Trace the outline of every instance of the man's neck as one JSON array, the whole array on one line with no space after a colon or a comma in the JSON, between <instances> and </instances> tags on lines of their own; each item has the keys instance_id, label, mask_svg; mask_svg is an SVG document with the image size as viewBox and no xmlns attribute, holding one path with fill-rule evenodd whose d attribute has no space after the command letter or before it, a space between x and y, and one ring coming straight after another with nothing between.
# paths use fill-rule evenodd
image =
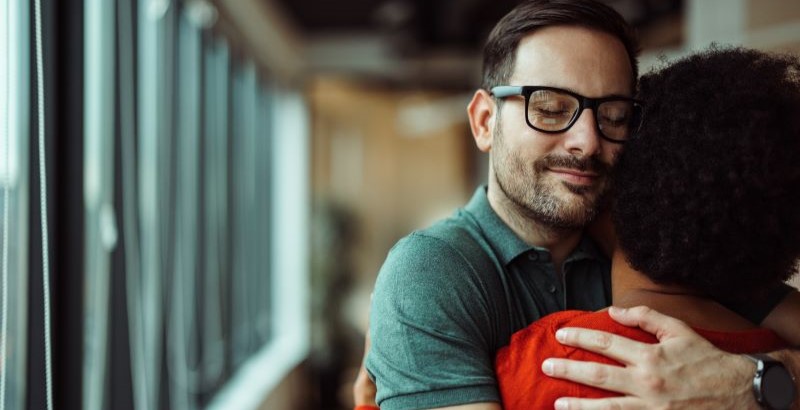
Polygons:
<instances>
[{"instance_id":1,"label":"man's neck","mask_svg":"<svg viewBox=\"0 0 800 410\"><path fill-rule=\"evenodd\" d=\"M547 249L551 255L551 259L557 270L561 269L562 264L567 257L579 244L583 231L579 229L566 229L551 227L527 216L523 210L517 204L510 200L490 183L487 194L491 207L504 223L511 228L513 232L527 244Z\"/></svg>"}]
</instances>

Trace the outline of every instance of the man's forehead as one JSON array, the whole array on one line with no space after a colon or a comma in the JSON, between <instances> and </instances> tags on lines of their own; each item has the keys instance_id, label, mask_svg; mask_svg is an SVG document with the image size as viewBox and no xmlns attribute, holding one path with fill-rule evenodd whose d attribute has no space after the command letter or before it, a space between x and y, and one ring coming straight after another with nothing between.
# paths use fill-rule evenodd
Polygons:
<instances>
[{"instance_id":1,"label":"man's forehead","mask_svg":"<svg viewBox=\"0 0 800 410\"><path fill-rule=\"evenodd\" d=\"M534 85L558 87L591 97L599 97L609 95L631 95L633 83L631 63L626 49L620 40L611 34L587 28L575 26L553 26L534 31L522 38L516 50L515 61L510 78L510 83L514 85Z\"/></svg>"}]
</instances>

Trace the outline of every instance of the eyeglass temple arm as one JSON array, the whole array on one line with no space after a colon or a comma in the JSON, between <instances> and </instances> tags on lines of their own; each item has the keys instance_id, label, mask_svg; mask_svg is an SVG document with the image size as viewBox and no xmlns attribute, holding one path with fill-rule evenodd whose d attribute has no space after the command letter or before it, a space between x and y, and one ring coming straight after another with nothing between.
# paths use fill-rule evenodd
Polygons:
<instances>
[{"instance_id":1,"label":"eyeglass temple arm","mask_svg":"<svg viewBox=\"0 0 800 410\"><path fill-rule=\"evenodd\" d=\"M521 86L496 86L491 89L492 95L498 98L502 98L511 96L522 95L523 87Z\"/></svg>"}]
</instances>

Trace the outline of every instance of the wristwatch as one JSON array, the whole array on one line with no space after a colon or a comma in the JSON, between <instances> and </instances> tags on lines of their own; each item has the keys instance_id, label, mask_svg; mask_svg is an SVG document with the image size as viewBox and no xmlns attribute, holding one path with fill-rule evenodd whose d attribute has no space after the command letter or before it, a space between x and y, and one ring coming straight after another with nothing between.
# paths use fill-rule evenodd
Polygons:
<instances>
[{"instance_id":1,"label":"wristwatch","mask_svg":"<svg viewBox=\"0 0 800 410\"><path fill-rule=\"evenodd\" d=\"M796 397L797 393L793 377L781 362L765 354L744 355L755 362L757 366L752 385L754 395L756 400L762 408L770 410L789 410Z\"/></svg>"}]
</instances>

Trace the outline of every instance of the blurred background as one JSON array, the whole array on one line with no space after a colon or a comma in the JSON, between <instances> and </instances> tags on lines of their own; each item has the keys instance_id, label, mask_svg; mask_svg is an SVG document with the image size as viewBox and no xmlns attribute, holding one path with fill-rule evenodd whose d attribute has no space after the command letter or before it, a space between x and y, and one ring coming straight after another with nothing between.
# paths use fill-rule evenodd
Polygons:
<instances>
[{"instance_id":1,"label":"blurred background","mask_svg":"<svg viewBox=\"0 0 800 410\"><path fill-rule=\"evenodd\" d=\"M473 146L464 110L480 78L480 49L488 31L518 0L0 0L0 267L0 403L11 409L46 409L49 397L58 408L109 409L351 409L350 387L361 359L371 289L385 254L400 237L446 215L465 202L486 176L486 159ZM788 0L604 0L640 30L643 46L642 73L662 59L682 55L713 42L800 53L800 1Z\"/></svg>"}]
</instances>

